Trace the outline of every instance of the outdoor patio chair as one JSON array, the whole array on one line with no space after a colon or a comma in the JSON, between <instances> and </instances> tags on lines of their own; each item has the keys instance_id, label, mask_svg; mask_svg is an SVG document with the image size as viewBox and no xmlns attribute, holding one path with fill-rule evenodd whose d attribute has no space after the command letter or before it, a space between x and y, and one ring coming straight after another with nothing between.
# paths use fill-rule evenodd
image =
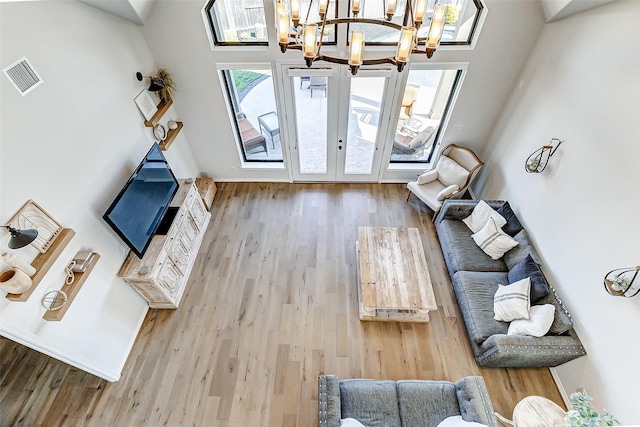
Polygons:
<instances>
[{"instance_id":1,"label":"outdoor patio chair","mask_svg":"<svg viewBox=\"0 0 640 427\"><path fill-rule=\"evenodd\" d=\"M311 76L310 78L310 82L309 86L311 93L311 97L313 97L313 93L314 89L317 90L323 90L325 98L326 97L327 81L327 77L321 76Z\"/></svg>"},{"instance_id":2,"label":"outdoor patio chair","mask_svg":"<svg viewBox=\"0 0 640 427\"><path fill-rule=\"evenodd\" d=\"M236 114L238 127L241 139L245 152L248 153L258 148L267 153L267 146L265 138L252 124L246 117L244 113L240 112Z\"/></svg>"},{"instance_id":3,"label":"outdoor patio chair","mask_svg":"<svg viewBox=\"0 0 640 427\"><path fill-rule=\"evenodd\" d=\"M392 150L392 154L412 155L418 151L423 150L427 144L431 143L436 132L434 126L429 126L413 137L402 133L395 133L394 142Z\"/></svg>"},{"instance_id":4,"label":"outdoor patio chair","mask_svg":"<svg viewBox=\"0 0 640 427\"><path fill-rule=\"evenodd\" d=\"M413 193L430 208L434 211L434 219L445 199L452 198L456 199L461 198L484 164L470 149L452 143L443 149L435 168L419 175L417 180L409 182L407 186L410 192L408 197Z\"/></svg>"},{"instance_id":5,"label":"outdoor patio chair","mask_svg":"<svg viewBox=\"0 0 640 427\"><path fill-rule=\"evenodd\" d=\"M254 30L250 28L242 28L244 29L240 29L236 30L236 34L239 41L252 41L256 40L256 35L255 30Z\"/></svg>"}]
</instances>

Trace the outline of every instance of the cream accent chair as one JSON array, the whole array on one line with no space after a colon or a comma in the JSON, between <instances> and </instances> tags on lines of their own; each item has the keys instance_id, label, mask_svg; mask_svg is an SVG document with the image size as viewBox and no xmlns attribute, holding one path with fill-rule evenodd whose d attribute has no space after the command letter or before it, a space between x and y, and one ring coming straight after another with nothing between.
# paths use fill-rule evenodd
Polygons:
<instances>
[{"instance_id":1,"label":"cream accent chair","mask_svg":"<svg viewBox=\"0 0 640 427\"><path fill-rule=\"evenodd\" d=\"M483 165L482 161L468 148L451 144L442 149L441 155L435 168L419 175L417 180L409 182L407 186L410 192L409 196L413 193L430 208L434 211L434 219L446 198L461 198Z\"/></svg>"}]
</instances>

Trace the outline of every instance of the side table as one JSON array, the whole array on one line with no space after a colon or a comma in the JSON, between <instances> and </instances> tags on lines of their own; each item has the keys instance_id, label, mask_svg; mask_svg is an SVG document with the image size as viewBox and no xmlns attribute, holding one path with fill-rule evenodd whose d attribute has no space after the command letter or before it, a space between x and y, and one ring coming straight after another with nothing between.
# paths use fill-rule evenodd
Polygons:
<instances>
[{"instance_id":1,"label":"side table","mask_svg":"<svg viewBox=\"0 0 640 427\"><path fill-rule=\"evenodd\" d=\"M272 144L272 148L275 148L275 144L274 137L280 134L278 119L276 112L273 111L268 113L258 116L258 120L260 129L260 133L268 134L271 140Z\"/></svg>"},{"instance_id":2,"label":"side table","mask_svg":"<svg viewBox=\"0 0 640 427\"><path fill-rule=\"evenodd\" d=\"M512 422L495 411L496 417L505 424L517 427L549 427L562 426L566 412L562 408L552 401L546 398L539 396L528 396L520 401L514 409Z\"/></svg>"}]
</instances>

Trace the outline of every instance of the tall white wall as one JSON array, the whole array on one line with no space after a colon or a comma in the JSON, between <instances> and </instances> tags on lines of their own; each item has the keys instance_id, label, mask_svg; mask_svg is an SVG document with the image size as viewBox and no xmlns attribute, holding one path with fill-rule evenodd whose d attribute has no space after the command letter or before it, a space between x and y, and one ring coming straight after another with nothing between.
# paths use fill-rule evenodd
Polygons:
<instances>
[{"instance_id":1,"label":"tall white wall","mask_svg":"<svg viewBox=\"0 0 640 427\"><path fill-rule=\"evenodd\" d=\"M485 198L503 198L509 200L532 237L543 259L545 273L572 313L578 334L589 354L555 369L564 388L569 394L582 386L593 396L598 411L604 406L625 424L640 424L640 411L637 401L640 372L635 362L640 354L640 297L626 299L609 296L603 288L603 277L610 269L640 265L640 153L638 112L640 108L640 57L638 51L640 3L632 0L616 2L546 25L514 92L489 140L483 156L488 161L475 187L476 193ZM540 175L524 173L524 162L529 154L549 141L552 136L565 141L551 160L547 170Z\"/></svg>"},{"instance_id":2,"label":"tall white wall","mask_svg":"<svg viewBox=\"0 0 640 427\"><path fill-rule=\"evenodd\" d=\"M75 229L76 235L27 302L10 302L4 298L5 292L0 290L0 334L107 379L117 380L147 309L147 304L139 295L116 275L125 257L126 246L100 217L153 143L151 128L144 127L143 118L133 100L143 89L143 85L135 79L135 71L151 72L156 67L140 27L102 11L77 2L34 2L0 3L0 68L26 55L45 82L23 98L4 75L0 75L0 223L5 224L27 199L34 199L65 227ZM45 311L40 305L40 298L47 289L60 289L65 280L64 268L79 249L92 249L100 254L101 258L61 322L49 322L41 319ZM166 154L178 177L196 176L198 171L185 137L180 134ZM36 255L32 248L28 247L13 252L28 260ZM6 250L8 233L0 231L0 251Z\"/></svg>"},{"instance_id":3,"label":"tall white wall","mask_svg":"<svg viewBox=\"0 0 640 427\"><path fill-rule=\"evenodd\" d=\"M216 69L218 63L260 62L275 65L284 60L293 60L304 67L300 51L292 51L281 55L277 42L274 26L268 24L267 29L271 42L270 47L254 47L243 50L221 47L211 50L201 12L206 2L198 0L184 0L179 2L169 1L156 2L149 15L143 30L157 63L170 69L178 77L179 85L175 98L185 123L185 131L188 136L202 172L221 181L289 180L288 171L281 169L271 170L243 168L236 148L232 129ZM468 72L444 139L444 144L454 142L466 145L477 151L481 150L528 57L544 24L544 16L538 0L507 1L499 0L487 0L488 14L475 50L438 50L431 60L418 58L413 60L427 62L469 62ZM273 2L265 1L266 22L274 22ZM340 0L341 10L346 10L346 0ZM415 177L415 171L407 171L409 179Z\"/></svg>"}]
</instances>

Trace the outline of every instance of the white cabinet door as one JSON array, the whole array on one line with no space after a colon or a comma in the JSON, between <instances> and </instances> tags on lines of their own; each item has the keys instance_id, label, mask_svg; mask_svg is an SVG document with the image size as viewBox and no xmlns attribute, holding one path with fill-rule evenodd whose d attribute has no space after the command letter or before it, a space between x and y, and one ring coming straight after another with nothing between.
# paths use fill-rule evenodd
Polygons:
<instances>
[{"instance_id":1,"label":"white cabinet door","mask_svg":"<svg viewBox=\"0 0 640 427\"><path fill-rule=\"evenodd\" d=\"M191 245L188 239L186 239L184 233L180 233L177 238L174 242L170 250L170 257L180 271L184 273L186 270L189 263L189 259L192 251Z\"/></svg>"},{"instance_id":2,"label":"white cabinet door","mask_svg":"<svg viewBox=\"0 0 640 427\"><path fill-rule=\"evenodd\" d=\"M194 222L199 229L206 227L207 211L205 206L201 199L198 196L193 202L190 209L190 213Z\"/></svg>"},{"instance_id":3,"label":"white cabinet door","mask_svg":"<svg viewBox=\"0 0 640 427\"><path fill-rule=\"evenodd\" d=\"M172 300L180 286L183 276L183 275L173 261L169 258L167 258L165 263L158 276L157 283L159 285L167 291L170 296L171 294Z\"/></svg>"},{"instance_id":4,"label":"white cabinet door","mask_svg":"<svg viewBox=\"0 0 640 427\"><path fill-rule=\"evenodd\" d=\"M197 225L191 214L188 214L185 219L183 223L182 229L180 235L180 239L184 242L187 247L191 247L198 237L200 233L200 229Z\"/></svg>"}]
</instances>

